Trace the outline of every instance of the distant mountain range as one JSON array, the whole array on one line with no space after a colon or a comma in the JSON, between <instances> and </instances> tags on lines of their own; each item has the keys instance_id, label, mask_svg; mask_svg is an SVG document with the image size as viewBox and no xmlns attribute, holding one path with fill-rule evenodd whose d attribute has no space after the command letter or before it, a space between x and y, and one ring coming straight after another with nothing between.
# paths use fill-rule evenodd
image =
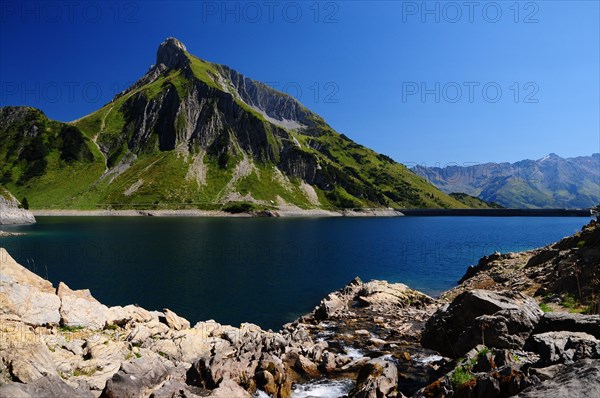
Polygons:
<instances>
[{"instance_id":1,"label":"distant mountain range","mask_svg":"<svg viewBox=\"0 0 600 398\"><path fill-rule=\"evenodd\" d=\"M182 43L171 37L159 46L155 65L140 79L100 109L69 124L50 120L41 110L25 107L0 107L0 185L5 185L19 198L27 197L32 208L87 209L104 208L187 208L220 209L231 203L238 209L292 207L306 209L326 209L378 207L462 208L464 204L439 190L400 164L359 144L333 130L321 117L306 108L293 98L262 83L248 78L226 66L207 62L190 54Z\"/></svg>"},{"instance_id":2,"label":"distant mountain range","mask_svg":"<svg viewBox=\"0 0 600 398\"><path fill-rule=\"evenodd\" d=\"M553 153L538 160L524 160L514 163L490 163L468 166L450 166L442 168L417 166L412 169L415 173L423 177L446 193L462 192L477 197L487 202L494 202L508 208L588 208L600 204L600 154L570 158L563 158Z\"/></svg>"}]
</instances>

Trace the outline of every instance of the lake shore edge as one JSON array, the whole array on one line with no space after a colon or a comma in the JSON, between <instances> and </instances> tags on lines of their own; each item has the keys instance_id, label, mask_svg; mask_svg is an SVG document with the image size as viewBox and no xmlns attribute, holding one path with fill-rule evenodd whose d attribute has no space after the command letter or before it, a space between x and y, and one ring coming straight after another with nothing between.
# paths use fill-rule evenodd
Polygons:
<instances>
[{"instance_id":1,"label":"lake shore edge","mask_svg":"<svg viewBox=\"0 0 600 398\"><path fill-rule=\"evenodd\" d=\"M351 210L335 211L319 209L297 209L281 209L250 213L232 213L220 210L200 210L196 209L192 210L60 210L48 209L30 210L35 217L56 217L60 216L69 217L79 217L83 216L98 217L234 217L241 218L274 217L288 218L297 217L390 217L395 217L404 216L401 212L390 209L366 209L359 211Z\"/></svg>"}]
</instances>

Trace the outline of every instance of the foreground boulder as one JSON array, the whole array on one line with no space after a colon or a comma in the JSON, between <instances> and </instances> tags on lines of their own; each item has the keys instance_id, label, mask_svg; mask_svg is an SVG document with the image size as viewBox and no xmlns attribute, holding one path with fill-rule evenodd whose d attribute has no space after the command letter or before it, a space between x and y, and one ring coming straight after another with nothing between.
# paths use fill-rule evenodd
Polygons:
<instances>
[{"instance_id":1,"label":"foreground boulder","mask_svg":"<svg viewBox=\"0 0 600 398\"><path fill-rule=\"evenodd\" d=\"M498 398L504 398L513 396L538 381L537 377L532 377L529 373L529 369L536 357L525 352L501 349L489 349L481 344L466 353L464 358L457 361L453 370L429 385L413 394L413 398L449 397Z\"/></svg>"},{"instance_id":2,"label":"foreground boulder","mask_svg":"<svg viewBox=\"0 0 600 398\"><path fill-rule=\"evenodd\" d=\"M380 359L375 359L370 361L362 367L358 375L355 388L349 394L349 398L370 398L387 397L392 395L397 396L398 378L398 371L396 366L391 362Z\"/></svg>"},{"instance_id":3,"label":"foreground boulder","mask_svg":"<svg viewBox=\"0 0 600 398\"><path fill-rule=\"evenodd\" d=\"M0 316L15 317L27 324L36 325L58 324L60 320L59 308L61 303L59 298L55 294L55 290L51 283L18 264L8 253L5 249L0 248Z\"/></svg>"},{"instance_id":4,"label":"foreground boulder","mask_svg":"<svg viewBox=\"0 0 600 398\"><path fill-rule=\"evenodd\" d=\"M446 356L455 358L460 357L479 344L497 348L517 349L522 348L526 340L534 329L543 313L535 301L521 293L509 292L494 292L482 290L473 290L458 295L450 304L439 309L427 322L421 338L421 342L423 346L437 351Z\"/></svg>"}]
</instances>

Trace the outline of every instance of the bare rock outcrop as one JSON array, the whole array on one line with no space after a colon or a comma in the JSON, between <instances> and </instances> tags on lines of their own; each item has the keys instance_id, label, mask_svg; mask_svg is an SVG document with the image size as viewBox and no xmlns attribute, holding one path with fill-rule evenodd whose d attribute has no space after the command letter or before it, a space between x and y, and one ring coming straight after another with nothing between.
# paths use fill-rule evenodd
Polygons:
<instances>
[{"instance_id":1,"label":"bare rock outcrop","mask_svg":"<svg viewBox=\"0 0 600 398\"><path fill-rule=\"evenodd\" d=\"M35 325L58 324L60 320L59 310L60 306L60 299L55 294L52 284L17 263L8 253L5 249L0 247L0 317L16 317L26 324Z\"/></svg>"},{"instance_id":2,"label":"bare rock outcrop","mask_svg":"<svg viewBox=\"0 0 600 398\"><path fill-rule=\"evenodd\" d=\"M168 368L156 357L140 358L125 362L121 366L118 372L111 377L106 383L101 396L103 398L135 398L141 396L148 396L153 389L167 378L169 374Z\"/></svg>"},{"instance_id":3,"label":"bare rock outcrop","mask_svg":"<svg viewBox=\"0 0 600 398\"><path fill-rule=\"evenodd\" d=\"M460 357L479 344L483 344L497 348L521 349L529 336L534 329L543 313L535 300L521 293L509 292L494 292L482 290L473 290L461 294L454 299L452 303L439 309L428 321L423 332L421 342L423 346L437 351L448 357Z\"/></svg>"},{"instance_id":4,"label":"bare rock outcrop","mask_svg":"<svg viewBox=\"0 0 600 398\"><path fill-rule=\"evenodd\" d=\"M541 333L553 331L566 331L587 333L593 335L595 338L600 339L600 315L590 315L574 313L560 312L548 312L542 316L535 330L536 333Z\"/></svg>"},{"instance_id":5,"label":"bare rock outcrop","mask_svg":"<svg viewBox=\"0 0 600 398\"><path fill-rule=\"evenodd\" d=\"M586 333L565 331L555 331L532 335L533 349L540 354L539 364L548 366L559 363L570 365L579 360L588 358L593 359L600 359L600 341L593 336Z\"/></svg>"},{"instance_id":6,"label":"bare rock outcrop","mask_svg":"<svg viewBox=\"0 0 600 398\"><path fill-rule=\"evenodd\" d=\"M387 397L392 394L396 395L398 384L398 369L393 363L380 359L375 359L370 361L361 368L357 378L356 386L349 394L349 398L370 398Z\"/></svg>"},{"instance_id":7,"label":"bare rock outcrop","mask_svg":"<svg viewBox=\"0 0 600 398\"><path fill-rule=\"evenodd\" d=\"M583 359L568 367L564 367L552 377L528 388L517 395L517 397L524 398L594 398L600 396L600 360Z\"/></svg>"},{"instance_id":8,"label":"bare rock outcrop","mask_svg":"<svg viewBox=\"0 0 600 398\"><path fill-rule=\"evenodd\" d=\"M33 215L30 211L20 207L20 202L6 189L0 186L0 225L27 224L32 224L36 222Z\"/></svg>"},{"instance_id":9,"label":"bare rock outcrop","mask_svg":"<svg viewBox=\"0 0 600 398\"><path fill-rule=\"evenodd\" d=\"M0 393L2 397L27 398L56 398L60 397L79 398L94 398L93 392L73 388L65 383L57 376L49 376L37 379L27 384L19 383L11 383L0 387Z\"/></svg>"}]
</instances>

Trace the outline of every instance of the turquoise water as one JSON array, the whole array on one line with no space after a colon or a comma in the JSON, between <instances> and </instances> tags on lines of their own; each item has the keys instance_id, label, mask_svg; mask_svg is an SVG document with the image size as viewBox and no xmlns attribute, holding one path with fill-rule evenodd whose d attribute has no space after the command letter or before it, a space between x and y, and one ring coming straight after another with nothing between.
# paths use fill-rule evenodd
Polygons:
<instances>
[{"instance_id":1,"label":"turquoise water","mask_svg":"<svg viewBox=\"0 0 600 398\"><path fill-rule=\"evenodd\" d=\"M0 238L0 243L18 261L54 283L64 280L72 289L89 288L97 299L108 305L138 304L148 309L169 308L193 322L209 319L228 324L248 322L275 329L312 309L324 295L341 287L355 276L365 279L384 279L405 284L433 295L454 286L469 265L476 263L480 257L496 251L507 252L542 246L578 231L590 219L570 217L411 217L389 218L304 218L300 219L230 218L76 217L39 217L37 225L22 227L2 227L6 230L27 232L27 236Z\"/></svg>"}]
</instances>

